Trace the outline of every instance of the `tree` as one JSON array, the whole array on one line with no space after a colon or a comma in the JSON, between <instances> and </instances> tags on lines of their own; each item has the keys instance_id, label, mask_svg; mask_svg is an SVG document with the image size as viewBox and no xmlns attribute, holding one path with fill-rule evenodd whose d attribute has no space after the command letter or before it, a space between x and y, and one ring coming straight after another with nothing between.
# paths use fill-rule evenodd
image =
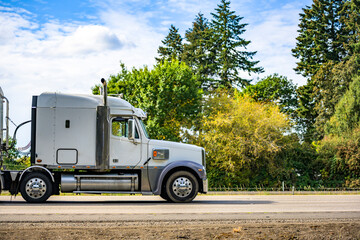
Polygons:
<instances>
[{"instance_id":1,"label":"tree","mask_svg":"<svg viewBox=\"0 0 360 240\"><path fill-rule=\"evenodd\" d=\"M345 2L343 10L341 12L341 16L340 21L344 24L344 28L347 33L346 39L344 43L345 48L348 52L349 55L360 54L360 42L359 44L360 36L360 1L358 0L350 0Z\"/></svg>"},{"instance_id":2,"label":"tree","mask_svg":"<svg viewBox=\"0 0 360 240\"><path fill-rule=\"evenodd\" d=\"M278 107L271 104L265 104L253 101L250 97L236 94L233 98L225 92L210 98L209 103L211 114L203 118L203 129L198 138L199 143L204 146L207 152L207 170L211 186L237 186L241 184L250 185L270 183L272 170L269 170L274 162L276 153L283 147L279 143L288 129L289 125L285 115L280 112ZM257 182L253 181L257 178Z\"/></svg>"},{"instance_id":3,"label":"tree","mask_svg":"<svg viewBox=\"0 0 360 240\"><path fill-rule=\"evenodd\" d=\"M210 79L215 73L215 56L213 46L211 42L211 37L213 33L212 29L210 28L208 20L199 12L193 23L192 27L186 31L185 37L188 43L184 43L184 51L183 58L186 63L191 66L202 83L203 88L206 89L212 84L212 80Z\"/></svg>"},{"instance_id":4,"label":"tree","mask_svg":"<svg viewBox=\"0 0 360 240\"><path fill-rule=\"evenodd\" d=\"M315 111L315 103L313 95L313 85L311 81L308 81L308 83L302 86L297 89L298 101L298 109L296 110L298 130L302 139L307 142L311 142L314 140L315 132L315 128L314 124L316 120L317 114Z\"/></svg>"},{"instance_id":5,"label":"tree","mask_svg":"<svg viewBox=\"0 0 360 240\"><path fill-rule=\"evenodd\" d=\"M122 65L122 71L116 76L111 76L108 85L108 90L109 94L118 94L123 93L124 99L130 102L133 106L141 108L147 113L147 129L151 137L157 139L163 139L175 141L182 141L181 133L183 129L191 128L200 111L200 104L202 91L199 88L199 83L192 71L185 63L181 63L176 60L157 63L152 71L146 67L129 71ZM97 87L95 87L92 92L97 93Z\"/></svg>"},{"instance_id":6,"label":"tree","mask_svg":"<svg viewBox=\"0 0 360 240\"><path fill-rule=\"evenodd\" d=\"M219 84L230 89L233 85L243 87L247 85L250 81L239 76L239 73L243 71L250 73L259 73L264 70L260 67L256 67L259 61L251 61L256 53L257 52L246 51L246 47L251 43L240 36L246 31L245 28L248 25L244 23L240 23L243 17L237 16L234 11L230 11L230 1L221 0L221 2L215 10L215 13L210 13L213 17L211 23L211 27L213 30L213 36L212 43L215 50L216 58L215 62L216 66L216 72L219 78Z\"/></svg>"},{"instance_id":7,"label":"tree","mask_svg":"<svg viewBox=\"0 0 360 240\"><path fill-rule=\"evenodd\" d=\"M360 127L360 75L356 76L358 77L354 77L353 82L351 83L349 88L340 100L337 105L335 109L335 114L331 118L329 122L327 122L326 129L326 134L335 134L340 136L346 134L347 134L357 127Z\"/></svg>"},{"instance_id":8,"label":"tree","mask_svg":"<svg viewBox=\"0 0 360 240\"><path fill-rule=\"evenodd\" d=\"M300 14L299 35L296 39L297 40L296 47L292 50L293 54L299 61L295 70L297 73L301 73L305 77L310 77L314 75L322 64L332 60L335 64L341 61L346 55L346 51L344 48L343 43L346 37L346 33L340 20L340 11L342 10L345 0L314 0L312 5L305 8L303 8L303 13Z\"/></svg>"},{"instance_id":9,"label":"tree","mask_svg":"<svg viewBox=\"0 0 360 240\"><path fill-rule=\"evenodd\" d=\"M178 29L173 25L172 24L170 28L168 34L162 42L164 46L160 46L158 50L159 58L156 58L157 62L164 61L170 61L174 59L181 61L183 50L182 39L181 35L178 33Z\"/></svg>"},{"instance_id":10,"label":"tree","mask_svg":"<svg viewBox=\"0 0 360 240\"><path fill-rule=\"evenodd\" d=\"M11 147L7 152L3 159L3 166L5 166L7 170L21 170L25 169L31 165L30 161L30 157L26 156L20 154L16 147L16 143L15 140L11 139L9 139L9 144Z\"/></svg>"},{"instance_id":11,"label":"tree","mask_svg":"<svg viewBox=\"0 0 360 240\"><path fill-rule=\"evenodd\" d=\"M316 117L315 126L318 137L322 138L325 133L324 129L325 125L335 113L335 108L337 104L344 94L348 89L355 76L360 75L360 57L356 54L334 65L333 62L328 62L323 64L318 71L313 77L313 96L315 104L314 109L316 112Z\"/></svg>"},{"instance_id":12,"label":"tree","mask_svg":"<svg viewBox=\"0 0 360 240\"><path fill-rule=\"evenodd\" d=\"M297 64L296 71L306 77L309 77L308 86L302 88L304 94L303 98L299 93L300 100L307 100L300 103L301 108L298 112L304 117L311 117L302 121L306 126L309 139L316 140L324 138L324 127L326 123L334 113L335 106L344 93L348 88L352 78L357 71L359 64L358 54L355 54L358 40L359 4L357 0L352 1L336 0L314 0L312 5L303 9L304 13L300 14L299 34L296 46L292 51L294 56L300 60ZM313 122L316 126L310 126Z\"/></svg>"},{"instance_id":13,"label":"tree","mask_svg":"<svg viewBox=\"0 0 360 240\"><path fill-rule=\"evenodd\" d=\"M318 156L318 160L323 163L323 168L321 171L321 176L323 183L329 186L337 187L341 186L353 188L356 187L360 187L360 128L358 127L340 136L336 135L329 135L324 138L317 147Z\"/></svg>"},{"instance_id":14,"label":"tree","mask_svg":"<svg viewBox=\"0 0 360 240\"><path fill-rule=\"evenodd\" d=\"M296 85L294 85L292 81L283 76L279 76L278 74L276 74L265 77L253 85L249 85L243 89L243 93L250 96L256 100L265 103L272 102L279 106L281 111L295 118L294 113L298 106L297 96L296 91Z\"/></svg>"}]
</instances>

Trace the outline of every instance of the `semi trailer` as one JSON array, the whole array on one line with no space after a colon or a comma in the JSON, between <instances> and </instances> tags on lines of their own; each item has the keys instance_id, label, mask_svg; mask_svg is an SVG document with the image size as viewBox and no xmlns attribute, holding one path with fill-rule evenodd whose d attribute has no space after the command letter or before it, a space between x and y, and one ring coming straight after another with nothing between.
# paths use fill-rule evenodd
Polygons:
<instances>
[{"instance_id":1,"label":"semi trailer","mask_svg":"<svg viewBox=\"0 0 360 240\"><path fill-rule=\"evenodd\" d=\"M102 79L102 95L88 95L53 93L44 93L32 97L31 114L31 120L19 125L30 124L31 128L30 160L31 166L21 170L9 170L3 165L3 161L13 147L9 142L9 103L0 86L0 190L7 190L13 195L20 193L27 202L34 203L44 202L52 195L58 195L62 193L83 193L92 194L113 193L159 195L164 199L171 202L191 202L199 192L206 193L208 189L208 184L206 174L206 161L204 148L188 144L159 140L150 139L143 122L146 118L146 114L143 110L134 107L128 102L118 97L107 96L107 88L106 81ZM15 129L15 136L18 129Z\"/></svg>"}]
</instances>

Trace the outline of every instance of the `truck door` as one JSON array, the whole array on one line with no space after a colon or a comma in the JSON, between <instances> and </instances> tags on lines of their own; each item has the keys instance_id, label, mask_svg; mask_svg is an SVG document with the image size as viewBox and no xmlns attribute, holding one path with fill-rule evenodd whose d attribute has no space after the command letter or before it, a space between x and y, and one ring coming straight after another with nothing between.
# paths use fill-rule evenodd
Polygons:
<instances>
[{"instance_id":1,"label":"truck door","mask_svg":"<svg viewBox=\"0 0 360 240\"><path fill-rule=\"evenodd\" d=\"M138 126L136 126L135 136L135 140L129 140L128 137L128 126L127 128L129 117L115 117L111 119L111 126L110 149L110 161L109 165L111 169L114 168L132 168L136 166L141 160L141 138L139 134Z\"/></svg>"}]
</instances>

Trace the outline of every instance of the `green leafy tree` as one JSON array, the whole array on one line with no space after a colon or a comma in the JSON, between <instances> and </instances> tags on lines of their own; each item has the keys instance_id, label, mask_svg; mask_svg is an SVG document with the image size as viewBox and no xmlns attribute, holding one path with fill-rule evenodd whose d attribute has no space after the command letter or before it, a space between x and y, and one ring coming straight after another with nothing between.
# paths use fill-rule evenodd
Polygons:
<instances>
[{"instance_id":1,"label":"green leafy tree","mask_svg":"<svg viewBox=\"0 0 360 240\"><path fill-rule=\"evenodd\" d=\"M9 141L9 145L12 146L7 152L3 159L3 166L8 170L21 170L25 169L31 165L30 161L30 157L20 155L18 150L16 148L16 141L15 144L13 139L10 139Z\"/></svg>"},{"instance_id":2,"label":"green leafy tree","mask_svg":"<svg viewBox=\"0 0 360 240\"><path fill-rule=\"evenodd\" d=\"M358 55L354 55L349 58L335 65L331 62L324 63L313 78L313 96L315 104L314 109L316 112L316 118L315 125L317 136L321 139L325 133L324 129L325 125L335 113L335 108L337 104L344 94L349 88L349 86L355 76L360 75L360 58Z\"/></svg>"},{"instance_id":3,"label":"green leafy tree","mask_svg":"<svg viewBox=\"0 0 360 240\"><path fill-rule=\"evenodd\" d=\"M249 95L256 100L262 102L272 102L279 106L282 112L295 117L294 113L298 106L298 103L296 91L296 85L294 85L292 81L283 76L279 76L278 74L276 74L265 77L253 85L249 85L243 89L243 94Z\"/></svg>"},{"instance_id":4,"label":"green leafy tree","mask_svg":"<svg viewBox=\"0 0 360 240\"><path fill-rule=\"evenodd\" d=\"M142 108L146 112L148 117L146 121L147 125L147 129L151 137L157 139L163 139L175 141L181 141L182 137L181 132L185 129L191 128L200 111L200 105L202 93L197 80L190 67L176 60L168 61L157 63L152 71L146 67L129 71L122 64L122 70L117 76L111 76L108 85L108 94L123 94L124 98L136 107ZM97 87L93 87L93 93L98 93Z\"/></svg>"},{"instance_id":5,"label":"green leafy tree","mask_svg":"<svg viewBox=\"0 0 360 240\"><path fill-rule=\"evenodd\" d=\"M338 103L335 109L335 114L331 118L329 122L327 122L326 129L327 134L332 134L341 135L346 134L350 132L354 129L360 126L360 75L356 77L355 76L353 81L350 85L349 89L343 96Z\"/></svg>"},{"instance_id":6,"label":"green leafy tree","mask_svg":"<svg viewBox=\"0 0 360 240\"><path fill-rule=\"evenodd\" d=\"M295 133L287 136L283 139L283 147L280 152L276 155L275 166L278 166L274 170L273 176L280 182L284 181L286 186L296 186L296 188L315 187L319 187L321 184L320 171L325 167L322 163L317 160L317 156L316 149L312 144L305 142L300 142L298 137Z\"/></svg>"},{"instance_id":7,"label":"green leafy tree","mask_svg":"<svg viewBox=\"0 0 360 240\"><path fill-rule=\"evenodd\" d=\"M213 97L209 101L209 111L212 113L203 118L203 128L198 138L199 143L204 146L207 152L207 169L211 187L225 186L236 186L243 184L249 186L259 184L270 184L272 169L276 154L283 147L279 144L284 137L284 133L289 129L289 124L285 115L281 113L278 107L271 104L265 104L257 102L247 96L240 96L236 93L234 98L227 93L220 93Z\"/></svg>"},{"instance_id":8,"label":"green leafy tree","mask_svg":"<svg viewBox=\"0 0 360 240\"><path fill-rule=\"evenodd\" d=\"M211 22L211 27L213 30L213 36L212 43L215 49L216 59L216 72L219 78L219 84L228 88L230 88L234 85L242 87L247 85L250 81L239 76L239 72L255 73L259 73L264 70L260 67L256 67L259 61L251 61L256 53L257 52L246 51L247 46L251 43L250 42L241 37L245 31L247 24L241 23L242 17L236 15L235 12L230 10L230 1L221 0L221 2L215 10L215 13L211 13L213 18Z\"/></svg>"},{"instance_id":9,"label":"green leafy tree","mask_svg":"<svg viewBox=\"0 0 360 240\"><path fill-rule=\"evenodd\" d=\"M180 61L182 59L183 49L182 38L180 34L178 33L178 29L173 25L172 24L170 28L168 34L162 42L163 46L160 46L158 50L159 58L156 58L157 62L164 61L171 61L174 59L176 59Z\"/></svg>"},{"instance_id":10,"label":"green leafy tree","mask_svg":"<svg viewBox=\"0 0 360 240\"><path fill-rule=\"evenodd\" d=\"M321 172L321 177L324 185L338 187L342 186L351 188L356 187L360 187L360 129L359 127L341 136L333 135L326 136L317 147L318 156L318 160L322 162L324 166Z\"/></svg>"},{"instance_id":11,"label":"green leafy tree","mask_svg":"<svg viewBox=\"0 0 360 240\"><path fill-rule=\"evenodd\" d=\"M191 28L187 30L185 36L187 43L184 44L184 51L183 58L186 63L193 68L196 74L202 83L202 88L207 89L213 83L211 78L215 73L215 58L214 47L212 44L211 37L213 33L208 21L201 13L198 13L193 23Z\"/></svg>"}]
</instances>

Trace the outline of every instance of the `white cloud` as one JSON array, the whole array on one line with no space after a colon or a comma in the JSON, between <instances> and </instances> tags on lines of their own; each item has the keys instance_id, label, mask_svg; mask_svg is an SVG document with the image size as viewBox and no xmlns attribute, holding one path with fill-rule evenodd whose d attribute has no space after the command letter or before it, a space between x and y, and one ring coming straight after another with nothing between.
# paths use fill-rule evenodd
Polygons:
<instances>
[{"instance_id":1,"label":"white cloud","mask_svg":"<svg viewBox=\"0 0 360 240\"><path fill-rule=\"evenodd\" d=\"M93 53L97 53L110 50L117 50L121 48L124 44L120 42L119 38L112 32L106 27L102 26L92 25L86 26L80 26L70 35L65 37L61 42L58 50L60 54L62 53L69 56L78 55L84 55Z\"/></svg>"},{"instance_id":2,"label":"white cloud","mask_svg":"<svg viewBox=\"0 0 360 240\"><path fill-rule=\"evenodd\" d=\"M97 6L98 12L95 16L86 16L94 20L90 23L65 22L55 19L41 24L36 21L35 14L19 8L0 7L0 51L2 55L0 59L0 85L11 103L11 115L15 122L19 123L30 118L31 96L47 91L90 93L90 88L99 82L102 77L106 77L119 71L119 60L123 61L129 67L133 66L154 65L158 47L167 33L169 27L161 24L173 23L183 33L191 27L191 23L197 13L201 11L206 16L210 16L219 1L207 0L200 2L196 0L168 1L146 1L134 0L125 2L113 0L99 1L95 0L91 2ZM253 13L247 5L254 4L254 0L245 0L241 2L232 2L231 7L240 17L245 15L244 22L251 23L247 28L245 39L252 41L249 51L259 51L255 57L266 70L262 76L276 72L289 77L299 83L303 80L293 72L295 61L290 51L295 44L295 39L298 20L299 7L288 4L277 10ZM142 5L155 6L149 10L143 10Z\"/></svg>"},{"instance_id":3,"label":"white cloud","mask_svg":"<svg viewBox=\"0 0 360 240\"><path fill-rule=\"evenodd\" d=\"M82 93L91 93L91 87L98 83L102 77L106 78L111 74L116 74L119 70L119 61L121 60L129 66L141 66L145 64L152 65L156 54L156 49L163 36L150 27L144 18L133 16L120 11L104 10L99 14L102 24L98 25L81 24L70 22L61 23L56 20L41 24L36 23L28 13L8 8L0 13L0 51L3 55L0 59L0 84L5 94L9 98L11 106L10 113L13 120L17 123L30 119L31 96L47 91ZM25 138L24 143L18 143L22 145L27 143Z\"/></svg>"},{"instance_id":4,"label":"white cloud","mask_svg":"<svg viewBox=\"0 0 360 240\"><path fill-rule=\"evenodd\" d=\"M296 59L292 56L291 49L295 47L296 43L297 29L299 14L299 8L295 5L287 4L282 7L283 8L262 12L259 17L263 20L248 26L248 30L245 34L247 39L252 41L248 48L253 51L257 51L255 58L260 60L259 65L265 68L265 73L258 76L261 77L275 73L278 73L294 80L296 84L301 85L305 84L305 79L301 76L295 73L293 69L296 65L295 63Z\"/></svg>"}]
</instances>

